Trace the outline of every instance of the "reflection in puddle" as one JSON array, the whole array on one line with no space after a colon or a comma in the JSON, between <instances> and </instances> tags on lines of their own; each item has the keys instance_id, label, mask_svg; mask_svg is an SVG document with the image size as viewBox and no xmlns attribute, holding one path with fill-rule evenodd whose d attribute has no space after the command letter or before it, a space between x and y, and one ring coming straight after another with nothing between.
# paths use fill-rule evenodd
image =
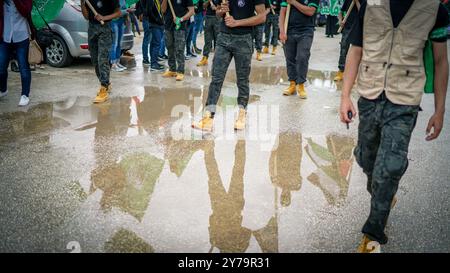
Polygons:
<instances>
[{"instance_id":1,"label":"reflection in puddle","mask_svg":"<svg viewBox=\"0 0 450 273\"><path fill-rule=\"evenodd\" d=\"M153 253L154 251L151 245L147 243L141 238L133 232L125 229L121 229L115 233L112 238L108 240L105 244L104 248L105 252L110 253Z\"/></svg>"}]
</instances>

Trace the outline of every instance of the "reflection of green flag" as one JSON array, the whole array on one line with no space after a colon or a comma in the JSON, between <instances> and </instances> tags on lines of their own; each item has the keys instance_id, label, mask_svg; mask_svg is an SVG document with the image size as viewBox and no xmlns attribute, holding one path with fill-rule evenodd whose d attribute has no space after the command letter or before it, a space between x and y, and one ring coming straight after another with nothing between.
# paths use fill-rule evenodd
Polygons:
<instances>
[{"instance_id":1,"label":"reflection of green flag","mask_svg":"<svg viewBox=\"0 0 450 273\"><path fill-rule=\"evenodd\" d=\"M432 44L430 40L428 40L425 47L424 52L424 63L426 76L425 93L434 93L434 60L433 53Z\"/></svg>"}]
</instances>

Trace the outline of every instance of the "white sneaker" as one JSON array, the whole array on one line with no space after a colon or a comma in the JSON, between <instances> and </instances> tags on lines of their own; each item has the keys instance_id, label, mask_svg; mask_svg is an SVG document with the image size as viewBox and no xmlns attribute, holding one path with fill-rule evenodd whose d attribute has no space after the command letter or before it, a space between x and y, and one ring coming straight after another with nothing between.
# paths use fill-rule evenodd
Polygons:
<instances>
[{"instance_id":1,"label":"white sneaker","mask_svg":"<svg viewBox=\"0 0 450 273\"><path fill-rule=\"evenodd\" d=\"M7 90L3 92L0 92L0 98L4 97L8 94L8 90Z\"/></svg>"},{"instance_id":2,"label":"white sneaker","mask_svg":"<svg viewBox=\"0 0 450 273\"><path fill-rule=\"evenodd\" d=\"M125 70L127 70L127 67L122 65L121 63L117 63L117 66L122 69Z\"/></svg>"},{"instance_id":3,"label":"white sneaker","mask_svg":"<svg viewBox=\"0 0 450 273\"><path fill-rule=\"evenodd\" d=\"M21 106L26 106L28 105L30 100L27 96L23 95L21 97L18 105Z\"/></svg>"},{"instance_id":4,"label":"white sneaker","mask_svg":"<svg viewBox=\"0 0 450 273\"><path fill-rule=\"evenodd\" d=\"M111 68L112 71L117 72L121 72L125 70L121 68L117 65L117 64L113 64Z\"/></svg>"}]
</instances>

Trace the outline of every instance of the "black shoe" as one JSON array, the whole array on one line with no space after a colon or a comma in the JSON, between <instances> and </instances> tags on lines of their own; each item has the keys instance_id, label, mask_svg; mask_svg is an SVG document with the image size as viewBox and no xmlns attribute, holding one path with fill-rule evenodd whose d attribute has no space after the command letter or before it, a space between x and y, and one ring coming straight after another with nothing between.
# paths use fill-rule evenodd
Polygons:
<instances>
[{"instance_id":1,"label":"black shoe","mask_svg":"<svg viewBox=\"0 0 450 273\"><path fill-rule=\"evenodd\" d=\"M195 54L201 54L202 50L198 48L195 46L193 46L193 51L194 49Z\"/></svg>"},{"instance_id":2,"label":"black shoe","mask_svg":"<svg viewBox=\"0 0 450 273\"><path fill-rule=\"evenodd\" d=\"M151 71L163 71L165 70L165 66L161 65L154 65L156 66L151 66Z\"/></svg>"},{"instance_id":3,"label":"black shoe","mask_svg":"<svg viewBox=\"0 0 450 273\"><path fill-rule=\"evenodd\" d=\"M161 55L158 57L164 60L168 60L168 56L164 54L165 55Z\"/></svg>"},{"instance_id":4,"label":"black shoe","mask_svg":"<svg viewBox=\"0 0 450 273\"><path fill-rule=\"evenodd\" d=\"M142 62L142 63L144 67L149 67L150 66L150 62L145 60Z\"/></svg>"},{"instance_id":5,"label":"black shoe","mask_svg":"<svg viewBox=\"0 0 450 273\"><path fill-rule=\"evenodd\" d=\"M20 72L17 62L15 60L11 62L11 71L14 72Z\"/></svg>"}]
</instances>

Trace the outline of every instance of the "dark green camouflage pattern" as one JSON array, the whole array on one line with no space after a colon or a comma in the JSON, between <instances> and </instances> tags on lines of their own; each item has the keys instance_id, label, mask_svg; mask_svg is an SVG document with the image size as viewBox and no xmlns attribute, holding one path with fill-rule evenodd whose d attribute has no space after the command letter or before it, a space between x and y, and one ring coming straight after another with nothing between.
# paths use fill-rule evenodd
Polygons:
<instances>
[{"instance_id":1,"label":"dark green camouflage pattern","mask_svg":"<svg viewBox=\"0 0 450 273\"><path fill-rule=\"evenodd\" d=\"M102 86L107 87L110 83L110 52L112 45L112 39L113 35L112 30L109 23L105 23L104 25L98 24L89 23L88 36L88 44L92 62L95 68L96 75L100 82Z\"/></svg>"}]
</instances>

